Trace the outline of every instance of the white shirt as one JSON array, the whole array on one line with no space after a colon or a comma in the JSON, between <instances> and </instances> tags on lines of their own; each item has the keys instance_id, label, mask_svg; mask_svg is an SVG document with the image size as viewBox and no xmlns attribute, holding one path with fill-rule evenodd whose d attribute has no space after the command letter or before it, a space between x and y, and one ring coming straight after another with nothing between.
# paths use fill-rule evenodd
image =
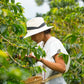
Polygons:
<instances>
[{"instance_id":1,"label":"white shirt","mask_svg":"<svg viewBox=\"0 0 84 84\"><path fill-rule=\"evenodd\" d=\"M62 43L61 44L60 40L56 39L58 38L53 37L49 38L45 44L45 46L42 40L38 45L38 46L42 46L40 47L44 49L46 53L46 57L43 59L49 60L47 61L55 62L55 59L54 61L53 56L57 54L59 51L59 50L63 53L68 55L68 54ZM46 66L45 67L45 68L47 72L43 72L42 75L44 79L48 77L52 74L53 70L49 68ZM70 63L70 56L68 62L66 65L66 71L68 71ZM43 66L43 63L39 62L36 64L39 65Z\"/></svg>"}]
</instances>

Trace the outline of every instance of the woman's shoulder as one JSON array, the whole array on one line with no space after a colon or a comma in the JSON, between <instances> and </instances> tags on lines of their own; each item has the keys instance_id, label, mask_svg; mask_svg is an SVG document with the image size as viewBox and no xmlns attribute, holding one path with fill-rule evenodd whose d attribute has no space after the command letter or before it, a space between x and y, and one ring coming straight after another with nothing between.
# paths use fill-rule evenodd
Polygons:
<instances>
[{"instance_id":1,"label":"woman's shoulder","mask_svg":"<svg viewBox=\"0 0 84 84\"><path fill-rule=\"evenodd\" d=\"M50 40L51 43L57 43L55 44L61 43L62 45L62 42L57 38L52 36Z\"/></svg>"}]
</instances>

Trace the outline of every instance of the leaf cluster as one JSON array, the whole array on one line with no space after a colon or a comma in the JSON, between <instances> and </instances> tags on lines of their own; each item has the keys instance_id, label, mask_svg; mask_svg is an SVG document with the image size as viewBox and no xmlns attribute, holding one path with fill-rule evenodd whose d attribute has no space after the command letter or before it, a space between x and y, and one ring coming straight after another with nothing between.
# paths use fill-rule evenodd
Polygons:
<instances>
[{"instance_id":1,"label":"leaf cluster","mask_svg":"<svg viewBox=\"0 0 84 84\"><path fill-rule=\"evenodd\" d=\"M28 56L31 52L35 52L34 53L38 59L45 56L45 53L40 47L36 48L37 47L36 43L31 40L31 38L28 38L24 39L24 35L25 35L27 31L26 27L26 23L27 19L25 18L23 14L24 10L22 9L24 9L21 5L20 3L15 3L15 0L0 0L0 84L21 84L25 83L21 80L24 80L31 76L36 75L36 73L38 73L42 72L43 68L39 66L35 66L34 68L34 65L36 62L37 61L31 58L28 58Z\"/></svg>"}]
</instances>

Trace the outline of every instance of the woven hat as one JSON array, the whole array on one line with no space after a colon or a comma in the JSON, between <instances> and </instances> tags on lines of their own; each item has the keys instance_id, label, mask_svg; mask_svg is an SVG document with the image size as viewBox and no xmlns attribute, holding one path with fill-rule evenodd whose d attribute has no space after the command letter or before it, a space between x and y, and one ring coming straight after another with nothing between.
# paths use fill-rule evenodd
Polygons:
<instances>
[{"instance_id":1,"label":"woven hat","mask_svg":"<svg viewBox=\"0 0 84 84\"><path fill-rule=\"evenodd\" d=\"M43 18L41 17L36 17L28 21L27 22L27 32L26 36L23 37L25 38L31 36L44 31L49 29L53 27L53 26L48 27L45 23Z\"/></svg>"}]
</instances>

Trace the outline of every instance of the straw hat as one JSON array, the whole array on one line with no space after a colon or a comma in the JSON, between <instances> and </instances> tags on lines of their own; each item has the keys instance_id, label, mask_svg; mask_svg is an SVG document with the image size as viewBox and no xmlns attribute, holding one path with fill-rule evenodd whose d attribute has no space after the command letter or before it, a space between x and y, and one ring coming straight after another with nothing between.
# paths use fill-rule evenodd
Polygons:
<instances>
[{"instance_id":1,"label":"straw hat","mask_svg":"<svg viewBox=\"0 0 84 84\"><path fill-rule=\"evenodd\" d=\"M27 22L27 33L25 37L24 38L31 36L44 31L49 29L53 27L53 26L48 27L45 23L43 18L41 17L36 17L32 19Z\"/></svg>"}]
</instances>

